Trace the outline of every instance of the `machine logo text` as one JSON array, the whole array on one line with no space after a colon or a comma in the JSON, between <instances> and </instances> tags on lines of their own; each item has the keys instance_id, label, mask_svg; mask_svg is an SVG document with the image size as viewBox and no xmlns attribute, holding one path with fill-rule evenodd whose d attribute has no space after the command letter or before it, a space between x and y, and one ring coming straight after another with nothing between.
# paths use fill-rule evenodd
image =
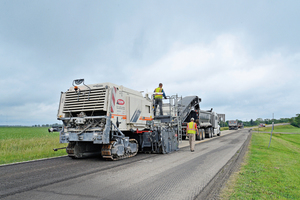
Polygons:
<instances>
[{"instance_id":1,"label":"machine logo text","mask_svg":"<svg viewBox=\"0 0 300 200\"><path fill-rule=\"evenodd\" d=\"M125 103L125 101L121 99L118 99L117 102L118 105L124 105Z\"/></svg>"}]
</instances>

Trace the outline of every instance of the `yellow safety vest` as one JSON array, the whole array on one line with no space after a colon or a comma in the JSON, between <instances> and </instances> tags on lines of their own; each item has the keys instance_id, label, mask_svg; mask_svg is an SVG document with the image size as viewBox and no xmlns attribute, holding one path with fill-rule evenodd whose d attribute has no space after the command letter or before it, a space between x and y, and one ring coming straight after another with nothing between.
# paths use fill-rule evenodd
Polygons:
<instances>
[{"instance_id":1,"label":"yellow safety vest","mask_svg":"<svg viewBox=\"0 0 300 200\"><path fill-rule=\"evenodd\" d=\"M155 97L153 98L158 99L162 99L163 95L161 94L155 94ZM159 87L155 89L155 93L161 93L162 92L162 88Z\"/></svg>"},{"instance_id":2,"label":"yellow safety vest","mask_svg":"<svg viewBox=\"0 0 300 200\"><path fill-rule=\"evenodd\" d=\"M187 133L190 134L195 134L196 133L195 124L194 122L189 122L187 125Z\"/></svg>"}]
</instances>

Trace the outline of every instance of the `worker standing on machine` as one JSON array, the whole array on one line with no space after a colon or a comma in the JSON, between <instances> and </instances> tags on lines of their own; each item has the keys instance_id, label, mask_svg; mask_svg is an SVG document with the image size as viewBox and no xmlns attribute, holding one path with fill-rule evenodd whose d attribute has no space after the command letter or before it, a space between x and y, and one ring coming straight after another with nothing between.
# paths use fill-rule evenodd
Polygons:
<instances>
[{"instance_id":1,"label":"worker standing on machine","mask_svg":"<svg viewBox=\"0 0 300 200\"><path fill-rule=\"evenodd\" d=\"M187 125L187 133L189 137L189 141L190 147L191 152L194 152L195 142L195 136L196 132L198 136L199 135L198 128L197 130L197 125L194 121L194 118L191 118L191 123L190 121Z\"/></svg>"},{"instance_id":2,"label":"worker standing on machine","mask_svg":"<svg viewBox=\"0 0 300 200\"><path fill-rule=\"evenodd\" d=\"M163 89L162 86L164 85L161 83L159 83L159 87L154 90L154 101L155 99L154 104L154 116L156 116L156 111L158 104L160 108L160 115L163 115L162 106L162 98L165 97L163 98L167 99Z\"/></svg>"}]
</instances>

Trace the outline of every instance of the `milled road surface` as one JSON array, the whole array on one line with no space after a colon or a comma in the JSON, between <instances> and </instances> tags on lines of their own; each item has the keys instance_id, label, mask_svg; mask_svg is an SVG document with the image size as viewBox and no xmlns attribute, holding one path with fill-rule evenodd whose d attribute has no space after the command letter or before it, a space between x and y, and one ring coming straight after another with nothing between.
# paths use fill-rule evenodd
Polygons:
<instances>
[{"instance_id":1,"label":"milled road surface","mask_svg":"<svg viewBox=\"0 0 300 200\"><path fill-rule=\"evenodd\" d=\"M236 131L228 131L222 132L222 137L215 137L209 140L207 139L196 145L195 152L191 152L188 147L182 147L187 145L187 140L180 144L182 148L179 151L164 155L160 154L139 154L133 158L117 161L107 161L97 158L80 159L74 160L68 157L4 166L0 166L0 198L7 199L47 199L51 200L56 199L103 199L107 200L130 199L195 199L221 169L236 153L244 143L249 134L247 129Z\"/></svg>"}]
</instances>

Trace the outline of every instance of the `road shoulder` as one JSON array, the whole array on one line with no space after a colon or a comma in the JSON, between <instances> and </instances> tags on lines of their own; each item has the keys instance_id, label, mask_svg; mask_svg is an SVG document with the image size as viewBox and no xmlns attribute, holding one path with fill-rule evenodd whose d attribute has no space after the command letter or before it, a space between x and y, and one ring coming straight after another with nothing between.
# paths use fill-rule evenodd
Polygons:
<instances>
[{"instance_id":1,"label":"road shoulder","mask_svg":"<svg viewBox=\"0 0 300 200\"><path fill-rule=\"evenodd\" d=\"M244 143L241 147L236 153L219 171L215 176L201 192L196 198L196 200L207 199L220 199L220 193L224 187L226 183L234 172L238 171L240 167L244 157L248 149L252 134L251 129L249 131L250 133L248 137Z\"/></svg>"}]
</instances>

